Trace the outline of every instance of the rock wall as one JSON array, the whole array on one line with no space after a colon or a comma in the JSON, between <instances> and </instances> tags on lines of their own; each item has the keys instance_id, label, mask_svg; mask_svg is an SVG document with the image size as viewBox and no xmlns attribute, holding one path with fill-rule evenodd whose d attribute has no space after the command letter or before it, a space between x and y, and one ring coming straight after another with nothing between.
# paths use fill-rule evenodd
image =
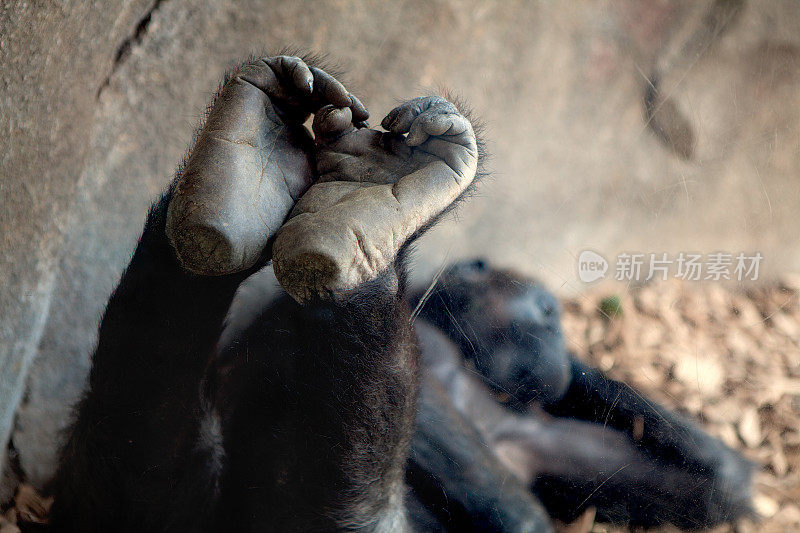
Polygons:
<instances>
[{"instance_id":1,"label":"rock wall","mask_svg":"<svg viewBox=\"0 0 800 533\"><path fill-rule=\"evenodd\" d=\"M52 9L41 9L28 2L4 2L0 8L0 274L0 437L0 465L3 460L17 405L21 399L28 370L34 358L53 303L61 246L87 156L99 89L112 72L115 62L115 51L148 8L147 1L133 0L116 3L67 1Z\"/></svg>"}]
</instances>

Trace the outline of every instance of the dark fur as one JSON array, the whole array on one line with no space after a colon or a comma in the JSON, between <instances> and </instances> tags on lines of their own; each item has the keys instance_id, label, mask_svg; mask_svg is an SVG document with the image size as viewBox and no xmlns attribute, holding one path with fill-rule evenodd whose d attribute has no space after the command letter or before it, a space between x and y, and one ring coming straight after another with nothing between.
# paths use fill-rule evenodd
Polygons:
<instances>
[{"instance_id":1,"label":"dark fur","mask_svg":"<svg viewBox=\"0 0 800 533\"><path fill-rule=\"evenodd\" d=\"M423 364L422 379L415 431L406 473L406 479L418 506L409 509L413 521L420 531L500 531L538 533L552 532L550 520L543 507L523 484L515 479L499 461L471 420L453 406L451 392ZM421 506L427 513L420 511Z\"/></svg>"},{"instance_id":2,"label":"dark fur","mask_svg":"<svg viewBox=\"0 0 800 533\"><path fill-rule=\"evenodd\" d=\"M301 306L285 295L268 308L246 332L244 338L223 351L212 364L211 413L221 413L228 468L224 478L220 529L331 530L345 526L368 527L402 499L402 470L413 420L417 374L417 358L402 292L398 296L380 279L339 302L317 302Z\"/></svg>"},{"instance_id":3,"label":"dark fur","mask_svg":"<svg viewBox=\"0 0 800 533\"><path fill-rule=\"evenodd\" d=\"M52 529L58 531L208 531L372 529L402 522L403 470L413 426L419 362L405 292L405 257L412 237L383 276L333 301L316 300L302 306L285 296L269 305L245 333L228 346L216 346L227 313L238 285L269 260L269 246L261 264L246 272L216 277L200 277L187 272L179 264L165 235L165 214L176 181L151 208L140 242L108 305L100 326L88 390L77 407L53 487Z\"/></svg>"},{"instance_id":4,"label":"dark fur","mask_svg":"<svg viewBox=\"0 0 800 533\"><path fill-rule=\"evenodd\" d=\"M534 493L552 515L569 523L589 507L596 507L599 520L645 526L669 523L693 530L735 520L750 513L751 464L690 421L648 399L631 388L582 363L565 350L560 323L560 311L554 299L540 284L511 272L492 268L484 260L455 264L444 273L422 308L417 329L421 337L423 373L435 376L435 385L446 389L450 407L426 408L427 384L424 380L418 428L413 442L410 483L420 499L448 526L467 517L475 528L503 514L519 515L521 503L497 498L497 484L505 468L496 460L487 459L486 448L509 444L525 457L520 466ZM463 367L466 362L489 387L509 397L509 409L502 409L489 398L489 391ZM438 339L424 323L434 324L447 337ZM546 412L527 410L531 399ZM449 457L459 458L455 465L446 463ZM431 450L447 450L442 458ZM555 387L547 384L554 379L560 381ZM569 370L564 381L561 368ZM466 405L460 411L453 404ZM494 503L488 513L485 504Z\"/></svg>"}]
</instances>

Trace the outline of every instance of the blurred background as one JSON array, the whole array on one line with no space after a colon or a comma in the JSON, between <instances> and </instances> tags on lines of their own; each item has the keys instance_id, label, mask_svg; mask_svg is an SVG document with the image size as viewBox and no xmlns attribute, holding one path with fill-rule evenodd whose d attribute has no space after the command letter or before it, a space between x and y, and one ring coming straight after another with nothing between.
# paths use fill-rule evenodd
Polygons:
<instances>
[{"instance_id":1,"label":"blurred background","mask_svg":"<svg viewBox=\"0 0 800 533\"><path fill-rule=\"evenodd\" d=\"M326 54L345 70L344 83L369 107L374 125L399 101L439 87L459 93L485 122L492 177L483 183L476 198L420 241L413 268L416 282L425 282L447 262L477 254L539 278L579 308L583 293L600 290L579 280L576 257L588 248L612 261L621 252L662 253L761 252L760 284L785 287L800 269L800 6L795 0L664 1L526 1L245 1L131 0L114 2L66 0L58 2L0 2L0 450L0 467L5 466L0 501L7 501L21 478L40 488L52 474L59 435L83 386L100 313L137 241L148 205L169 182L225 70L250 53L273 53L286 45ZM800 376L796 294L779 306L788 318L785 364L775 371L790 380ZM790 402L800 403L800 392L790 389ZM791 460L782 475L798 475Z\"/></svg>"}]
</instances>

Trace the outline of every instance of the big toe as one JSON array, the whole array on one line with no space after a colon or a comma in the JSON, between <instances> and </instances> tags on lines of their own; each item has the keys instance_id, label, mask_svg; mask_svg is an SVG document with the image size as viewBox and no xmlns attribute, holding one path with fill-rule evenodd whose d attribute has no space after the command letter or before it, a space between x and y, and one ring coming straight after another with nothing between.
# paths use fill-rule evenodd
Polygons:
<instances>
[{"instance_id":1,"label":"big toe","mask_svg":"<svg viewBox=\"0 0 800 533\"><path fill-rule=\"evenodd\" d=\"M335 139L355 129L352 122L353 118L351 109L347 107L336 107L329 105L320 109L315 115L312 127L314 134L318 141L321 140Z\"/></svg>"}]
</instances>

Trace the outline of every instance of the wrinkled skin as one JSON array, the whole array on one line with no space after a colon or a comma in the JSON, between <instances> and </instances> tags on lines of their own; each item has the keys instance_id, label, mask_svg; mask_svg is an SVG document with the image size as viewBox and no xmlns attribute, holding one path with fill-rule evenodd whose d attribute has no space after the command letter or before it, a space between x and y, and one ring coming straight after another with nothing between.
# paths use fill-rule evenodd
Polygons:
<instances>
[{"instance_id":1,"label":"wrinkled skin","mask_svg":"<svg viewBox=\"0 0 800 533\"><path fill-rule=\"evenodd\" d=\"M77 532L210 531L403 531L410 528L404 507L404 466L412 433L416 398L418 358L405 292L403 250L471 184L477 168L477 142L468 121L448 102L434 97L426 108L413 99L392 112L393 142L378 151L371 141L379 134L364 129L365 109L335 78L297 58L281 56L246 62L228 77L189 156L187 166L151 208L140 240L101 320L87 392L76 409L53 488L52 530ZM274 257L285 266L304 254L324 253L328 245L361 229L365 251L373 238L376 253L341 255L360 275L346 279L319 277L302 262L295 264L303 275L279 277L289 294L267 304L241 334L220 343L220 333L238 286ZM318 177L308 171L335 149L348 150L353 166L339 170L338 178L348 183L383 176L359 202L338 202L332 219L310 185ZM296 214L283 230L278 229L302 193L322 208L318 213ZM314 112L318 141L312 146L300 123ZM464 131L441 130L442 119ZM475 157L451 159L465 149ZM428 109L447 111L429 117ZM349 222L337 226L337 215Z\"/></svg>"},{"instance_id":2,"label":"wrinkled skin","mask_svg":"<svg viewBox=\"0 0 800 533\"><path fill-rule=\"evenodd\" d=\"M314 141L302 124L314 112L325 106L339 105L347 109L350 117L360 123L370 116L364 106L335 79L323 70L305 64L299 57L277 56L250 61L237 69L220 91L177 183L167 213L167 233L183 265L193 272L206 275L229 274L249 268L261 259L263 249L275 234L298 199L313 182Z\"/></svg>"},{"instance_id":3,"label":"wrinkled skin","mask_svg":"<svg viewBox=\"0 0 800 533\"><path fill-rule=\"evenodd\" d=\"M558 308L552 295L536 282L509 271L494 268L485 260L459 262L445 271L422 307L414 327L420 339L423 373L434 380L434 387L424 381L411 457L413 489L429 496L425 502L446 526L468 515L471 525L484 524L505 513L507 524L521 524L512 518L530 516L536 507L511 497L498 500L496 486L504 471L509 471L532 490L550 514L569 523L589 507L596 507L598 520L647 526L669 523L688 529L711 527L750 514L752 464L688 420L577 360L565 350ZM433 395L424 389L438 387L445 389L448 406L430 407ZM457 465L481 464L480 473L463 466L459 476L447 470L456 468L447 457L458 457ZM485 459L486 446L494 451L496 462ZM496 393L507 398L507 407L497 403ZM488 513L486 502L496 502ZM480 436L469 440L471 430ZM435 451L448 450L445 457ZM417 304L421 294L411 298Z\"/></svg>"},{"instance_id":4,"label":"wrinkled skin","mask_svg":"<svg viewBox=\"0 0 800 533\"><path fill-rule=\"evenodd\" d=\"M472 126L453 104L439 97L418 97L394 109L382 122L387 132L353 126L351 109L328 106L316 114L313 126L316 140L319 180L297 203L289 220L278 233L274 249L274 265L276 276L288 293L300 302L314 295L327 295L349 290L373 278L386 269L408 239L427 227L470 187L477 171L478 145Z\"/></svg>"}]
</instances>

